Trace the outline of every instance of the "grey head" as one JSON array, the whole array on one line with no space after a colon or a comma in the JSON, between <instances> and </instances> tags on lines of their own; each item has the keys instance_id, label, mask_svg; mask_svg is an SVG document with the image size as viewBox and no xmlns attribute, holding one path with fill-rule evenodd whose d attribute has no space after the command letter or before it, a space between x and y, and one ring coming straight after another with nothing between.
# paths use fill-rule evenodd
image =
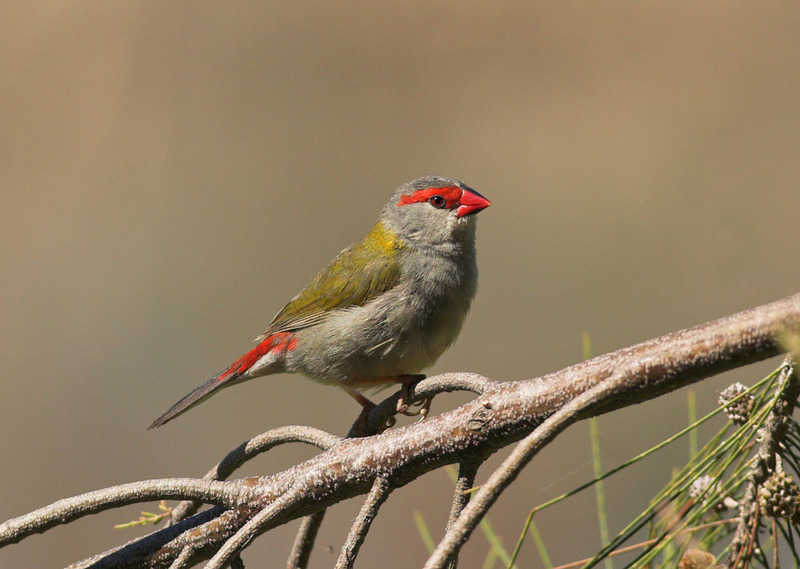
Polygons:
<instances>
[{"instance_id":1,"label":"grey head","mask_svg":"<svg viewBox=\"0 0 800 569\"><path fill-rule=\"evenodd\" d=\"M457 255L461 253L464 246L474 248L476 218L475 214L492 204L487 199L460 180L441 176L428 175L415 179L397 188L383 208L381 219L391 231L420 250Z\"/></svg>"}]
</instances>

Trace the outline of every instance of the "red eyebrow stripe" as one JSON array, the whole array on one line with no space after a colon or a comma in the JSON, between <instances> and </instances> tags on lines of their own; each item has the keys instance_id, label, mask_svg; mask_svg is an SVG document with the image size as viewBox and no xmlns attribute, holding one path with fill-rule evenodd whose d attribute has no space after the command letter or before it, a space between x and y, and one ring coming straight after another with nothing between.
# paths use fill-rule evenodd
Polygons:
<instances>
[{"instance_id":1,"label":"red eyebrow stripe","mask_svg":"<svg viewBox=\"0 0 800 569\"><path fill-rule=\"evenodd\" d=\"M428 201L433 195L441 195L446 201L446 208L454 208L458 203L462 193L462 188L455 186L441 187L429 188L415 191L412 194L402 195L399 202L395 205L401 206Z\"/></svg>"}]
</instances>

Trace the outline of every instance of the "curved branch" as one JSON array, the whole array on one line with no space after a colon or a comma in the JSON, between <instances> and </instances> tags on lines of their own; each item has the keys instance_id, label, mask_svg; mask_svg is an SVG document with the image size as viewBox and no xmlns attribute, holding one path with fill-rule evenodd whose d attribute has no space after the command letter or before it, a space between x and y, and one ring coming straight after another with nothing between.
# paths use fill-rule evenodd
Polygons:
<instances>
[{"instance_id":1,"label":"curved branch","mask_svg":"<svg viewBox=\"0 0 800 569\"><path fill-rule=\"evenodd\" d=\"M225 480L234 472L248 461L260 454L266 452L279 445L290 443L306 443L325 450L344 439L313 427L302 426L286 426L268 431L250 439L229 453L216 465L204 475L203 480ZM196 500L185 500L178 504L173 510L171 517L172 524L196 513L203 503Z\"/></svg>"},{"instance_id":2,"label":"curved branch","mask_svg":"<svg viewBox=\"0 0 800 569\"><path fill-rule=\"evenodd\" d=\"M373 521L377 515L379 509L388 498L392 489L388 481L384 478L378 476L375 480L368 496L360 511L358 516L349 533L334 569L352 569L354 562L370 528Z\"/></svg>"},{"instance_id":3,"label":"curved branch","mask_svg":"<svg viewBox=\"0 0 800 569\"><path fill-rule=\"evenodd\" d=\"M272 429L245 442L231 452L203 477L207 480L224 480L249 460L260 454L280 445L290 443L305 443L316 447L322 450L326 450L343 440L342 438L313 427L295 425Z\"/></svg>"},{"instance_id":4,"label":"curved branch","mask_svg":"<svg viewBox=\"0 0 800 569\"><path fill-rule=\"evenodd\" d=\"M417 398L422 399L433 397L434 395L445 392L466 391L481 395L494 391L499 387L500 383L475 373L458 373L448 372L427 378L419 382L415 385L414 392Z\"/></svg>"},{"instance_id":5,"label":"curved branch","mask_svg":"<svg viewBox=\"0 0 800 569\"><path fill-rule=\"evenodd\" d=\"M464 461L460 462L451 509L446 528L447 529L451 528L471 499L469 491L473 488L475 478L481 462L477 460Z\"/></svg>"},{"instance_id":6,"label":"curved branch","mask_svg":"<svg viewBox=\"0 0 800 569\"><path fill-rule=\"evenodd\" d=\"M326 510L322 510L304 518L296 536L287 564L287 569L306 569L317 534L325 515Z\"/></svg>"},{"instance_id":7,"label":"curved branch","mask_svg":"<svg viewBox=\"0 0 800 569\"><path fill-rule=\"evenodd\" d=\"M449 372L423 379L413 385L413 398L408 403L432 398L440 393L460 391L466 391L481 395L487 394L497 389L502 384L478 374L465 372ZM401 390L378 403L367 415L363 426L367 432L377 434L383 432L387 425L392 425L394 416L398 414L398 403L403 395Z\"/></svg>"},{"instance_id":8,"label":"curved branch","mask_svg":"<svg viewBox=\"0 0 800 569\"><path fill-rule=\"evenodd\" d=\"M201 531L209 524L230 515L231 510L223 510L220 506L215 506L188 519L158 531L142 537L138 537L124 544L70 565L66 569L106 569L114 567L134 567L139 568L154 567L165 568L181 555L189 556L189 566L194 561L190 558L196 554L193 543L187 543L183 537L195 531ZM164 558L165 562L158 565L151 562L162 548L169 548L169 543L176 543L176 549L169 555ZM187 550L186 545L190 546Z\"/></svg>"},{"instance_id":9,"label":"curved branch","mask_svg":"<svg viewBox=\"0 0 800 569\"><path fill-rule=\"evenodd\" d=\"M481 460L465 460L460 463L449 518L445 530L446 536L464 510L469 503L471 497L469 491L472 489L477 472L481 464ZM457 569L458 563L458 558L451 559L448 569Z\"/></svg>"},{"instance_id":10,"label":"curved branch","mask_svg":"<svg viewBox=\"0 0 800 569\"><path fill-rule=\"evenodd\" d=\"M79 518L113 508L136 503L168 499L197 499L207 503L229 507L254 499L256 495L248 488L244 481L227 482L207 481L184 478L151 480L126 484L95 491L58 501L50 505L27 514L0 524L0 546L15 543L34 533L41 533L57 525L68 523Z\"/></svg>"},{"instance_id":11,"label":"curved branch","mask_svg":"<svg viewBox=\"0 0 800 569\"><path fill-rule=\"evenodd\" d=\"M696 380L700 369L706 368L705 376L724 371L733 359L752 358L757 361L759 353L778 355L778 337L784 334L787 328L797 329L799 324L800 294L779 302L665 336L586 362L585 367L608 373L601 375L602 380L576 396L550 416L518 445L512 453L481 487L463 513L449 529L425 565L425 569L443 569L469 537L485 513L539 450L573 422L620 406L618 396L638 397L637 389L649 388L641 401L675 388L678 380L683 384ZM789 316L783 322L768 324L769 313ZM614 360L621 362L615 370L607 365ZM581 369L580 364L569 369ZM677 382L670 384L673 377Z\"/></svg>"},{"instance_id":12,"label":"curved branch","mask_svg":"<svg viewBox=\"0 0 800 569\"><path fill-rule=\"evenodd\" d=\"M281 510L301 498L305 490L304 486L298 485L291 488L279 498L264 508L249 520L230 538L224 544L211 559L205 569L225 569L240 552L250 544L254 538L268 529L270 523Z\"/></svg>"},{"instance_id":13,"label":"curved branch","mask_svg":"<svg viewBox=\"0 0 800 569\"><path fill-rule=\"evenodd\" d=\"M126 502L172 498L202 498L231 507L244 504L215 532L208 532L203 543L204 551L216 549L264 508L271 512L258 527L259 532L324 509L349 498L369 492L377 472L397 488L432 470L471 457L487 454L527 436L538 426L536 444L528 440L514 452L524 454L542 446L571 422L644 401L724 371L777 355L784 351L776 337L787 329L800 329L800 294L786 299L620 350L536 379L503 384L457 409L370 438L343 440L325 452L287 470L265 478L246 480L246 488L236 488L233 482L191 482L193 487L219 484L227 499L186 493L171 488ZM51 518L45 523L33 522L37 515L47 514L54 506L0 525L0 545L14 542L34 532L68 520ZM469 519L468 511L480 504L476 496L451 527L453 533ZM303 488L303 493L286 502L282 499L294 488ZM169 562L179 555L185 542L169 550ZM162 551L157 563L164 567L166 553ZM105 508L93 503L90 514ZM468 379L473 374L447 374ZM272 509L279 499L286 507ZM156 566L137 561L136 567ZM147 537L160 536L167 528Z\"/></svg>"},{"instance_id":14,"label":"curved branch","mask_svg":"<svg viewBox=\"0 0 800 569\"><path fill-rule=\"evenodd\" d=\"M193 554L193 549L190 545L186 545L182 550L180 554L175 559L170 566L169 569L183 569L189 566L190 561Z\"/></svg>"},{"instance_id":15,"label":"curved branch","mask_svg":"<svg viewBox=\"0 0 800 569\"><path fill-rule=\"evenodd\" d=\"M449 524L444 537L437 546L425 565L423 569L443 569L451 564L462 546L488 510L534 456L542 448L560 432L579 419L581 411L586 411L592 403L602 402L604 396L614 388L613 383L598 385L577 397L548 418L527 437L520 442L502 464L478 490L459 516Z\"/></svg>"}]
</instances>

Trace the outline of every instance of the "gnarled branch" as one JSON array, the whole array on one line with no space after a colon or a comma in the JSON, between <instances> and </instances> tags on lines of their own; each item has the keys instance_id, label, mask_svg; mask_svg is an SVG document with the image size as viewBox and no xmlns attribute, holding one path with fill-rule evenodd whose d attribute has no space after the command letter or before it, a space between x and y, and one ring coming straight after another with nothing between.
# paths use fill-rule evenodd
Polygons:
<instances>
[{"instance_id":1,"label":"gnarled branch","mask_svg":"<svg viewBox=\"0 0 800 569\"><path fill-rule=\"evenodd\" d=\"M78 566L83 567L167 567L184 552L190 564L217 554L217 561L229 559L255 535L283 523L321 511L345 499L370 492L377 477L387 481L391 487L399 487L442 465L481 460L501 447L524 439L498 472L494 473L450 526L426 567L443 567L448 558L453 558L489 506L537 451L570 424L578 420L650 399L718 373L774 356L783 351L778 338L783 331L800 329L800 294L782 300L607 354L540 378L497 385L473 374L447 374L426 379L415 386L415 393L422 398L446 388L460 389L468 385L482 394L474 400L452 411L369 438L341 440L324 452L285 471L270 476L225 482L175 480L142 482L133 492L130 485L109 489L81 497L0 524L0 547L61 523L117 505L167 498L192 498L218 506ZM381 422L387 408L397 407L392 398L373 409L367 421ZM219 549L238 534L222 554Z\"/></svg>"}]
</instances>

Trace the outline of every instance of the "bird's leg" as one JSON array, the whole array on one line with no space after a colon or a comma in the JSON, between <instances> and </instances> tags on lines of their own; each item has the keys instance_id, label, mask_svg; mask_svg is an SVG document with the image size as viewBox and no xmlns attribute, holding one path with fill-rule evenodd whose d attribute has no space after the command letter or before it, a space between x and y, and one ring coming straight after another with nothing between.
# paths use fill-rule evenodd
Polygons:
<instances>
[{"instance_id":1,"label":"bird's leg","mask_svg":"<svg viewBox=\"0 0 800 569\"><path fill-rule=\"evenodd\" d=\"M347 393L357 402L361 405L364 411L368 412L376 406L376 404L354 389L345 386L344 388Z\"/></svg>"},{"instance_id":2,"label":"bird's leg","mask_svg":"<svg viewBox=\"0 0 800 569\"><path fill-rule=\"evenodd\" d=\"M362 406L361 412L351 427L351 433L358 437L367 436L374 434L378 434L369 430L367 420L370 411L377 405L350 386L342 386L345 391L357 402ZM390 417L382 428L378 433L392 426L395 422L394 417Z\"/></svg>"},{"instance_id":3,"label":"bird's leg","mask_svg":"<svg viewBox=\"0 0 800 569\"><path fill-rule=\"evenodd\" d=\"M420 409L414 412L409 411L409 404L413 399L413 386L427 376L420 374L406 374L392 377L375 377L339 384L350 396L362 406L362 411L351 428L351 432L358 436L366 436L378 433L394 425L395 421L394 417L389 417L384 425L376 432L374 428L370 429L367 421L369 413L377 405L356 390L355 386L363 387L384 385L392 383L401 383L401 393L396 405L396 412L408 416L421 416L423 420L428 414L432 399L428 397L419 403Z\"/></svg>"}]
</instances>

